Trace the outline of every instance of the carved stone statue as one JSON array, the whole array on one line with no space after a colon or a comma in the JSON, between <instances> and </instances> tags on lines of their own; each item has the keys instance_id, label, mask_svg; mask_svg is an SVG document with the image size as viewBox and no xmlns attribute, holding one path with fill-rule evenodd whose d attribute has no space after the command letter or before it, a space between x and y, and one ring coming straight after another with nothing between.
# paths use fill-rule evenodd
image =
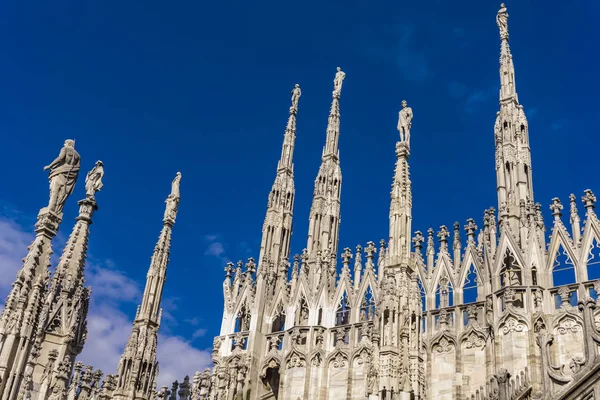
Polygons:
<instances>
[{"instance_id":1,"label":"carved stone statue","mask_svg":"<svg viewBox=\"0 0 600 400\"><path fill-rule=\"evenodd\" d=\"M180 187L181 173L177 172L176 176L172 182L171 195L172 196L178 198L180 198Z\"/></svg>"},{"instance_id":2,"label":"carved stone statue","mask_svg":"<svg viewBox=\"0 0 600 400\"><path fill-rule=\"evenodd\" d=\"M500 4L500 9L497 14L496 21L500 31L500 35L501 39L507 39L508 37L508 16L507 9L504 3Z\"/></svg>"},{"instance_id":3,"label":"carved stone statue","mask_svg":"<svg viewBox=\"0 0 600 400\"><path fill-rule=\"evenodd\" d=\"M334 79L334 89L333 94L337 96L341 94L342 85L343 81L345 78L345 74L341 69L340 67L337 67L337 72Z\"/></svg>"},{"instance_id":4,"label":"carved stone statue","mask_svg":"<svg viewBox=\"0 0 600 400\"><path fill-rule=\"evenodd\" d=\"M406 100L402 100L402 109L399 113L399 117L398 124L397 128L400 133L400 141L410 143L410 131L412 123L413 115L412 109L408 106Z\"/></svg>"},{"instance_id":5,"label":"carved stone statue","mask_svg":"<svg viewBox=\"0 0 600 400\"><path fill-rule=\"evenodd\" d=\"M93 169L89 171L86 177L85 184L86 196L89 198L94 198L96 192L100 191L103 186L102 179L104 175L103 161L98 160L95 165Z\"/></svg>"},{"instance_id":6,"label":"carved stone statue","mask_svg":"<svg viewBox=\"0 0 600 400\"><path fill-rule=\"evenodd\" d=\"M295 88L292 91L292 99L291 97L292 104L292 108L293 110L297 110L298 108L299 99L301 95L301 90L299 86L299 84L295 84Z\"/></svg>"},{"instance_id":7,"label":"carved stone statue","mask_svg":"<svg viewBox=\"0 0 600 400\"><path fill-rule=\"evenodd\" d=\"M56 214L61 214L67 198L72 193L79 173L80 165L80 157L74 146L74 141L68 138L65 142L58 157L48 165L44 167L44 170L50 170L49 178L50 184L50 200L47 209Z\"/></svg>"},{"instance_id":8,"label":"carved stone statue","mask_svg":"<svg viewBox=\"0 0 600 400\"><path fill-rule=\"evenodd\" d=\"M169 219L174 221L177 213L177 209L180 197L180 187L181 173L178 171L172 183L171 193L166 200L166 206L164 215L164 219Z\"/></svg>"}]
</instances>

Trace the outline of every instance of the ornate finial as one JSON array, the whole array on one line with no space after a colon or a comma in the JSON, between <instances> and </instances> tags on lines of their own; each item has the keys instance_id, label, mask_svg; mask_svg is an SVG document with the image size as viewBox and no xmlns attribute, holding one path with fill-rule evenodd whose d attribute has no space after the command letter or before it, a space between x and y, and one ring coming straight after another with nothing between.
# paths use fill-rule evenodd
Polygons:
<instances>
[{"instance_id":1,"label":"ornate finial","mask_svg":"<svg viewBox=\"0 0 600 400\"><path fill-rule=\"evenodd\" d=\"M428 233L427 248L427 254L432 254L433 256L434 250L434 240L433 238L434 232L433 228L429 227L427 233Z\"/></svg>"},{"instance_id":2,"label":"ornate finial","mask_svg":"<svg viewBox=\"0 0 600 400\"><path fill-rule=\"evenodd\" d=\"M475 233L478 227L477 226L472 218L467 219L467 225L464 226L464 230L467 232L468 242L470 243L474 243L475 241Z\"/></svg>"},{"instance_id":3,"label":"ornate finial","mask_svg":"<svg viewBox=\"0 0 600 400\"><path fill-rule=\"evenodd\" d=\"M589 210L589 209L593 209L595 207L594 203L596 202L596 197L590 189L587 189L583 192L585 193L583 197L582 198L582 202L584 203L584 207Z\"/></svg>"},{"instance_id":4,"label":"ornate finial","mask_svg":"<svg viewBox=\"0 0 600 400\"><path fill-rule=\"evenodd\" d=\"M74 140L67 139L57 158L48 165L44 167L44 170L49 170L50 192L50 198L48 206L42 210L52 212L57 215L61 215L66 201L73 191L79 173L80 165L80 156L74 147L75 143Z\"/></svg>"},{"instance_id":5,"label":"ornate finial","mask_svg":"<svg viewBox=\"0 0 600 400\"><path fill-rule=\"evenodd\" d=\"M424 241L425 240L423 236L421 231L416 231L412 240L413 245L417 253L421 253L422 244Z\"/></svg>"},{"instance_id":6,"label":"ornate finial","mask_svg":"<svg viewBox=\"0 0 600 400\"><path fill-rule=\"evenodd\" d=\"M408 145L410 142L410 131L412 123L413 115L412 108L408 106L406 100L402 100L402 108L399 114L399 118L397 128L400 134L400 142L406 142Z\"/></svg>"},{"instance_id":7,"label":"ornate finial","mask_svg":"<svg viewBox=\"0 0 600 400\"><path fill-rule=\"evenodd\" d=\"M256 270L256 266L254 258L250 257L249 257L247 262L246 265L246 269L248 274L250 275L254 274Z\"/></svg>"},{"instance_id":8,"label":"ornate finial","mask_svg":"<svg viewBox=\"0 0 600 400\"><path fill-rule=\"evenodd\" d=\"M355 271L359 271L362 270L362 246L357 244L356 249L355 264L354 269Z\"/></svg>"},{"instance_id":9,"label":"ornate finial","mask_svg":"<svg viewBox=\"0 0 600 400\"><path fill-rule=\"evenodd\" d=\"M228 262L226 265L226 267L224 269L226 273L226 278L231 278L234 268L233 269L234 265L232 262Z\"/></svg>"},{"instance_id":10,"label":"ornate finial","mask_svg":"<svg viewBox=\"0 0 600 400\"><path fill-rule=\"evenodd\" d=\"M552 203L550 206L550 210L552 211L552 215L556 218L554 219L559 219L562 215L563 206L558 197L557 199L556 197L552 199Z\"/></svg>"},{"instance_id":11,"label":"ornate finial","mask_svg":"<svg viewBox=\"0 0 600 400\"><path fill-rule=\"evenodd\" d=\"M301 90L299 84L295 84L295 86L291 93L292 93L292 96L291 100L292 104L290 108L290 113L297 113L299 100L301 96Z\"/></svg>"},{"instance_id":12,"label":"ornate finial","mask_svg":"<svg viewBox=\"0 0 600 400\"><path fill-rule=\"evenodd\" d=\"M460 247L461 245L460 240L460 232L459 234L460 229L460 225L458 221L457 220L454 224L454 230L453 245L453 249L461 248Z\"/></svg>"},{"instance_id":13,"label":"ornate finial","mask_svg":"<svg viewBox=\"0 0 600 400\"><path fill-rule=\"evenodd\" d=\"M445 247L447 246L447 239L450 235L450 234L446 226L444 225L442 225L437 235L442 246Z\"/></svg>"},{"instance_id":14,"label":"ornate finial","mask_svg":"<svg viewBox=\"0 0 600 400\"><path fill-rule=\"evenodd\" d=\"M334 84L333 97L339 97L341 93L342 85L346 75L341 69L340 67L337 67L337 71L334 80Z\"/></svg>"},{"instance_id":15,"label":"ornate finial","mask_svg":"<svg viewBox=\"0 0 600 400\"><path fill-rule=\"evenodd\" d=\"M369 241L365 250L367 260L366 265L367 269L371 268L371 270L374 266L373 259L375 254L377 250L373 242Z\"/></svg>"},{"instance_id":16,"label":"ornate finial","mask_svg":"<svg viewBox=\"0 0 600 400\"><path fill-rule=\"evenodd\" d=\"M574 194L570 194L569 198L570 202L570 216L572 224L575 220L579 220L578 212L576 204L576 197Z\"/></svg>"},{"instance_id":17,"label":"ornate finial","mask_svg":"<svg viewBox=\"0 0 600 400\"><path fill-rule=\"evenodd\" d=\"M347 267L349 264L351 257L352 259L352 254L350 248L344 248L342 255L342 258L344 267Z\"/></svg>"},{"instance_id":18,"label":"ornate finial","mask_svg":"<svg viewBox=\"0 0 600 400\"><path fill-rule=\"evenodd\" d=\"M104 169L102 161L98 160L92 170L88 172L86 176L85 183L86 196L91 199L95 198L95 193L101 190L103 186L102 179L104 175Z\"/></svg>"},{"instance_id":19,"label":"ornate finial","mask_svg":"<svg viewBox=\"0 0 600 400\"><path fill-rule=\"evenodd\" d=\"M502 3L499 10L497 14L496 21L500 32L500 36L501 40L508 40L508 16L507 9L504 3Z\"/></svg>"},{"instance_id":20,"label":"ornate finial","mask_svg":"<svg viewBox=\"0 0 600 400\"><path fill-rule=\"evenodd\" d=\"M300 256L297 254L294 255L294 260L293 264L292 273L293 276L297 276L299 271L299 262Z\"/></svg>"}]
</instances>

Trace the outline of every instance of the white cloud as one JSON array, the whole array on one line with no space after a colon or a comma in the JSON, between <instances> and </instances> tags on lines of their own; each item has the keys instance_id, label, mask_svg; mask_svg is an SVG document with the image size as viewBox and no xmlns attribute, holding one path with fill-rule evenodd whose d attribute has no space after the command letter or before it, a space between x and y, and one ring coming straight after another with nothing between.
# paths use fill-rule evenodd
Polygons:
<instances>
[{"instance_id":1,"label":"white cloud","mask_svg":"<svg viewBox=\"0 0 600 400\"><path fill-rule=\"evenodd\" d=\"M121 354L131 332L133 319L122 311L123 305L129 308L140 300L142 293L141 284L128 277L123 271L119 271L111 260L97 262L89 255L85 274L87 282L92 286L92 296L88 319L88 336L83 352L77 359L107 373L116 373ZM187 375L193 376L196 370L202 370L211 364L210 350L197 349L188 341L179 336L171 334L168 328L169 321L175 323L176 319L172 317L163 318L163 327L158 339L158 357L160 371L158 386L166 385L170 387L174 379L180 381ZM0 264L3 270L0 276L0 296L6 296L21 264L21 260L26 254L27 248L34 236L32 228L30 233L16 222L5 217L0 217ZM175 311L175 299L164 299L164 305L171 313ZM198 336L203 329L199 327L194 334L192 340ZM55 252L60 253L56 245Z\"/></svg>"},{"instance_id":2,"label":"white cloud","mask_svg":"<svg viewBox=\"0 0 600 400\"><path fill-rule=\"evenodd\" d=\"M27 247L34 238L33 228L29 234L23 230L23 228L13 221L2 218L0 218L0 264L2 267L2 272L0 275L0 293L7 294L13 282L16 278L16 272L20 269L22 264L21 260L27 253Z\"/></svg>"},{"instance_id":3,"label":"white cloud","mask_svg":"<svg viewBox=\"0 0 600 400\"><path fill-rule=\"evenodd\" d=\"M218 258L222 263L226 263L230 261L226 253L225 246L223 242L219 240L219 235L205 235L204 237L205 241L209 243L207 248L204 254L207 256Z\"/></svg>"}]
</instances>

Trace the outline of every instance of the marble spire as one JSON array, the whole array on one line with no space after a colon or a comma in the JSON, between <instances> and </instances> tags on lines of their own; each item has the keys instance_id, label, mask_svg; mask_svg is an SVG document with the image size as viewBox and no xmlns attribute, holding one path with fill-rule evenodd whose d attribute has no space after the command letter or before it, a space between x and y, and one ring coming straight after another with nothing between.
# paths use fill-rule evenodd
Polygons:
<instances>
[{"instance_id":1,"label":"marble spire","mask_svg":"<svg viewBox=\"0 0 600 400\"><path fill-rule=\"evenodd\" d=\"M528 123L523 106L519 103L515 81L515 69L509 43L508 20L508 13L505 5L501 4L500 9L497 14L496 21L499 31L501 44L500 55L500 88L499 95L500 109L497 113L494 129L496 153L497 188L499 216L509 222L503 228L509 228L515 233L519 232L521 209L530 210L534 207L531 164L531 156L528 127Z\"/></svg>"},{"instance_id":2,"label":"marble spire","mask_svg":"<svg viewBox=\"0 0 600 400\"><path fill-rule=\"evenodd\" d=\"M410 144L409 146L410 134L407 128L404 136L401 130L401 141L396 143L396 161L394 175L391 192L391 198L389 220L389 238L387 256L387 265L397 265L401 263L407 266L410 253L412 210L412 193L409 168ZM412 119L412 110L411 110L410 118L405 125L410 126ZM406 106L406 101L403 101L403 111L411 108ZM402 121L402 114L400 118Z\"/></svg>"},{"instance_id":3,"label":"marble spire","mask_svg":"<svg viewBox=\"0 0 600 400\"><path fill-rule=\"evenodd\" d=\"M34 345L39 328L39 319L49 277L50 258L53 253L51 241L56 235L62 220L62 211L67 199L72 192L78 175L80 160L79 154L74 150L74 141L67 139L58 157L44 169L50 171L50 200L48 206L40 209L35 226L36 237L28 248L28 253L23 260L23 264L8 296L0 320L0 398L3 400L15 398L19 392L28 359L37 359L40 353L39 345Z\"/></svg>"},{"instance_id":4,"label":"marble spire","mask_svg":"<svg viewBox=\"0 0 600 400\"><path fill-rule=\"evenodd\" d=\"M180 200L180 186L181 174L178 172L172 184L171 192L165 201L166 205L163 220L163 226L153 253L147 276L146 284L141 304L138 308L133 325L133 329L118 366L118 377L114 398L119 399L150 400L153 396L158 370L158 364L156 356L158 330L160 326L161 312L160 306L169 257L172 229L174 225Z\"/></svg>"},{"instance_id":5,"label":"marble spire","mask_svg":"<svg viewBox=\"0 0 600 400\"><path fill-rule=\"evenodd\" d=\"M98 161L93 169L88 173L86 181L86 198L78 202L79 207L79 213L55 271L48 286L48 293L45 297L41 312L38 330L35 341L40 350L39 360L32 371L34 387L39 388L39 398L45 398L48 385L44 384L45 377L44 373L45 367L53 356L52 352L56 352L58 361L67 361L72 370L76 357L83 349L87 334L87 317L91 288L85 287L84 273L90 229L94 212L98 210L95 195L102 186L101 180L104 174L102 161Z\"/></svg>"},{"instance_id":6,"label":"marble spire","mask_svg":"<svg viewBox=\"0 0 600 400\"><path fill-rule=\"evenodd\" d=\"M323 149L321 165L315 183L312 206L310 211L307 247L310 259L314 260L318 251L328 250L332 254L337 254L340 218L340 203L342 176L339 158L340 110L340 100L342 85L346 74L338 67L334 80L334 89L332 93L332 102L328 119L326 142Z\"/></svg>"},{"instance_id":7,"label":"marble spire","mask_svg":"<svg viewBox=\"0 0 600 400\"><path fill-rule=\"evenodd\" d=\"M280 160L279 159L276 175L268 200L267 210L263 226L259 262L259 270L262 266L262 260L268 260L278 266L281 259L286 261L289 257L295 191L293 169L293 158L296 134L296 119L301 91L300 87L297 83L292 91L291 105L289 109L289 115L283 141Z\"/></svg>"}]
</instances>

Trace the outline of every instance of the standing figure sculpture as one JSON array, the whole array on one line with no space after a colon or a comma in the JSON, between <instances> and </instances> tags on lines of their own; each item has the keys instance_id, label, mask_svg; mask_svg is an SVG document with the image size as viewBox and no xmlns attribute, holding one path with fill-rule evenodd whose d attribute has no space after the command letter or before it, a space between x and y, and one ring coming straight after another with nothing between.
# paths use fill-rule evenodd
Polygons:
<instances>
[{"instance_id":1,"label":"standing figure sculpture","mask_svg":"<svg viewBox=\"0 0 600 400\"><path fill-rule=\"evenodd\" d=\"M334 79L334 90L333 92L334 96L339 96L341 93L342 85L343 81L345 78L345 74L341 69L340 67L337 67L337 72Z\"/></svg>"},{"instance_id":2,"label":"standing figure sculpture","mask_svg":"<svg viewBox=\"0 0 600 400\"><path fill-rule=\"evenodd\" d=\"M73 191L79 173L80 165L80 156L74 147L74 140L69 139L65 141L58 157L48 165L44 167L44 170L50 170L49 176L50 186L50 199L47 210L58 215L62 213L66 200Z\"/></svg>"},{"instance_id":3,"label":"standing figure sculpture","mask_svg":"<svg viewBox=\"0 0 600 400\"><path fill-rule=\"evenodd\" d=\"M88 172L85 182L86 197L93 199L96 192L100 191L103 186L102 179L104 175L103 161L98 160L92 170Z\"/></svg>"},{"instance_id":4,"label":"standing figure sculpture","mask_svg":"<svg viewBox=\"0 0 600 400\"><path fill-rule=\"evenodd\" d=\"M164 219L170 220L174 222L177 212L177 208L179 203L180 197L180 187L181 173L177 172L176 176L172 182L172 186L170 195L166 198L166 206L164 215Z\"/></svg>"},{"instance_id":5,"label":"standing figure sculpture","mask_svg":"<svg viewBox=\"0 0 600 400\"><path fill-rule=\"evenodd\" d=\"M410 144L410 131L412 123L413 115L412 109L408 106L406 100L402 100L402 109L399 113L399 118L397 128L400 134L400 141Z\"/></svg>"},{"instance_id":6,"label":"standing figure sculpture","mask_svg":"<svg viewBox=\"0 0 600 400\"><path fill-rule=\"evenodd\" d=\"M180 198L180 187L181 173L177 171L176 176L172 182L171 196L176 198Z\"/></svg>"},{"instance_id":7,"label":"standing figure sculpture","mask_svg":"<svg viewBox=\"0 0 600 400\"><path fill-rule=\"evenodd\" d=\"M301 90L299 86L299 84L295 84L295 88L292 91L292 97L291 99L292 103L291 110L297 111L298 107L299 99L301 95Z\"/></svg>"},{"instance_id":8,"label":"standing figure sculpture","mask_svg":"<svg viewBox=\"0 0 600 400\"><path fill-rule=\"evenodd\" d=\"M504 3L500 4L500 9L497 14L496 21L500 31L500 36L502 40L508 39L508 16L507 9Z\"/></svg>"}]
</instances>

